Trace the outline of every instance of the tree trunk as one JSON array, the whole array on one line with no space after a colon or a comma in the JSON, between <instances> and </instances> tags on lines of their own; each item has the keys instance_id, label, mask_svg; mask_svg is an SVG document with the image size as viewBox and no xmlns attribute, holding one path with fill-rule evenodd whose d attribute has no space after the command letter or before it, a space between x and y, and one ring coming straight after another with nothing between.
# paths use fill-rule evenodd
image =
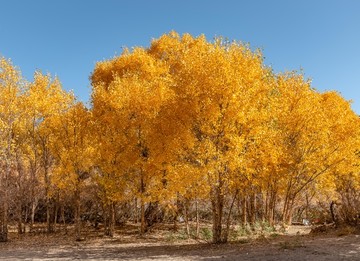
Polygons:
<instances>
[{"instance_id":1,"label":"tree trunk","mask_svg":"<svg viewBox=\"0 0 360 261\"><path fill-rule=\"evenodd\" d=\"M175 232L178 231L178 226L177 222L178 216L178 212L177 209L173 218L173 229Z\"/></svg>"},{"instance_id":2,"label":"tree trunk","mask_svg":"<svg viewBox=\"0 0 360 261\"><path fill-rule=\"evenodd\" d=\"M3 190L3 196L0 200L0 203L2 200L2 204L0 206L0 242L4 242L8 241L8 211L9 207L8 202L8 184L10 176L11 170L10 162L11 160L11 146L12 134L11 130L8 134L8 140L6 154L5 166L5 171L4 176L0 178L2 178L2 183L0 187L0 191ZM9 126L11 126L11 122L9 122Z\"/></svg>"},{"instance_id":3,"label":"tree trunk","mask_svg":"<svg viewBox=\"0 0 360 261\"><path fill-rule=\"evenodd\" d=\"M46 200L46 214L47 220L47 231L48 233L52 233L54 232L53 219L52 221L53 215L52 216L53 207L53 203L50 197L47 197Z\"/></svg>"},{"instance_id":4,"label":"tree trunk","mask_svg":"<svg viewBox=\"0 0 360 261\"><path fill-rule=\"evenodd\" d=\"M283 217L283 221L284 225L291 225L292 221L293 210L294 206L295 199L293 198L289 198L287 201L285 207L284 205Z\"/></svg>"},{"instance_id":5,"label":"tree trunk","mask_svg":"<svg viewBox=\"0 0 360 261\"><path fill-rule=\"evenodd\" d=\"M143 235L146 231L145 213L145 202L144 198L145 190L145 185L142 171L141 174L141 181L140 185L141 199L141 223L140 234Z\"/></svg>"},{"instance_id":6,"label":"tree trunk","mask_svg":"<svg viewBox=\"0 0 360 261\"><path fill-rule=\"evenodd\" d=\"M285 199L284 204L282 216L282 221L284 225L289 225L289 217L291 210L290 212L291 204L291 200L288 195Z\"/></svg>"},{"instance_id":7,"label":"tree trunk","mask_svg":"<svg viewBox=\"0 0 360 261\"><path fill-rule=\"evenodd\" d=\"M264 207L264 212L263 221L269 221L270 211L270 196L269 187L266 192Z\"/></svg>"},{"instance_id":8,"label":"tree trunk","mask_svg":"<svg viewBox=\"0 0 360 261\"><path fill-rule=\"evenodd\" d=\"M213 234L213 243L222 243L222 225L223 205L224 197L222 194L221 189L221 185L217 185L217 186L212 187L211 200L212 206L213 222L213 226L212 230Z\"/></svg>"},{"instance_id":9,"label":"tree trunk","mask_svg":"<svg viewBox=\"0 0 360 261\"><path fill-rule=\"evenodd\" d=\"M237 189L235 193L229 209L227 218L226 223L226 228L224 232L223 238L223 242L225 243L227 242L230 229L231 217L232 210L234 205L239 191Z\"/></svg>"},{"instance_id":10,"label":"tree trunk","mask_svg":"<svg viewBox=\"0 0 360 261\"><path fill-rule=\"evenodd\" d=\"M195 202L196 214L196 238L198 239L200 235L200 220L199 213L198 200L197 198Z\"/></svg>"},{"instance_id":11,"label":"tree trunk","mask_svg":"<svg viewBox=\"0 0 360 261\"><path fill-rule=\"evenodd\" d=\"M112 202L108 204L106 208L107 208L106 213L107 211L106 218L106 222L105 235L108 236L112 237L114 236L115 222L115 206L114 202Z\"/></svg>"},{"instance_id":12,"label":"tree trunk","mask_svg":"<svg viewBox=\"0 0 360 261\"><path fill-rule=\"evenodd\" d=\"M54 231L57 231L59 229L58 226L58 221L59 205L59 201L58 198L55 204L54 217Z\"/></svg>"},{"instance_id":13,"label":"tree trunk","mask_svg":"<svg viewBox=\"0 0 360 261\"><path fill-rule=\"evenodd\" d=\"M174 215L173 224L173 230L176 231L178 230L178 224L177 224L178 222L179 214L181 211L181 203L179 197L179 193L177 193L176 196L176 207Z\"/></svg>"},{"instance_id":14,"label":"tree trunk","mask_svg":"<svg viewBox=\"0 0 360 261\"><path fill-rule=\"evenodd\" d=\"M45 160L44 170L45 184L45 188L46 206L46 218L47 228L47 232L50 233L54 232L51 217L51 210L52 206L51 206L50 189L50 178L49 176L47 163ZM45 158L47 159L46 155Z\"/></svg>"},{"instance_id":15,"label":"tree trunk","mask_svg":"<svg viewBox=\"0 0 360 261\"><path fill-rule=\"evenodd\" d=\"M185 200L184 205L184 213L185 215L184 220L185 218L186 232L189 239L190 237L190 232L189 219L189 215L188 217L189 213L188 214L189 210L189 202L186 198Z\"/></svg>"},{"instance_id":16,"label":"tree trunk","mask_svg":"<svg viewBox=\"0 0 360 261\"><path fill-rule=\"evenodd\" d=\"M274 226L275 222L275 216L276 202L277 194L275 191L272 197L271 207L270 216L269 224L272 226Z\"/></svg>"},{"instance_id":17,"label":"tree trunk","mask_svg":"<svg viewBox=\"0 0 360 261\"><path fill-rule=\"evenodd\" d=\"M138 206L137 202L138 200L135 196L134 201L134 219L133 221L135 224L138 223Z\"/></svg>"},{"instance_id":18,"label":"tree trunk","mask_svg":"<svg viewBox=\"0 0 360 261\"><path fill-rule=\"evenodd\" d=\"M143 198L141 198L141 225L140 234L143 235L146 231L145 215L145 203Z\"/></svg>"},{"instance_id":19,"label":"tree trunk","mask_svg":"<svg viewBox=\"0 0 360 261\"><path fill-rule=\"evenodd\" d=\"M81 235L81 205L80 192L78 188L77 188L75 192L75 237L76 241L80 241L82 240Z\"/></svg>"},{"instance_id":20,"label":"tree trunk","mask_svg":"<svg viewBox=\"0 0 360 261\"><path fill-rule=\"evenodd\" d=\"M111 207L111 216L110 231L110 236L113 237L115 232L115 225L116 219L115 204L116 203L112 202Z\"/></svg>"},{"instance_id":21,"label":"tree trunk","mask_svg":"<svg viewBox=\"0 0 360 261\"><path fill-rule=\"evenodd\" d=\"M60 207L61 217L61 218L66 235L67 233L67 228L65 216L65 209L64 202L62 202Z\"/></svg>"},{"instance_id":22,"label":"tree trunk","mask_svg":"<svg viewBox=\"0 0 360 261\"><path fill-rule=\"evenodd\" d=\"M24 216L23 220L24 224L24 233L26 233L26 224L29 223L29 208L30 207L26 206L24 212Z\"/></svg>"},{"instance_id":23,"label":"tree trunk","mask_svg":"<svg viewBox=\"0 0 360 261\"><path fill-rule=\"evenodd\" d=\"M30 223L30 231L34 230L33 229L33 228L35 221L35 214L37 203L35 199L33 199L33 201L31 203L31 212L30 217L31 215L30 220L31 218Z\"/></svg>"},{"instance_id":24,"label":"tree trunk","mask_svg":"<svg viewBox=\"0 0 360 261\"><path fill-rule=\"evenodd\" d=\"M255 192L253 192L249 197L249 207L247 208L249 216L249 221L251 226L253 226L255 224L256 218L256 199Z\"/></svg>"},{"instance_id":25,"label":"tree trunk","mask_svg":"<svg viewBox=\"0 0 360 261\"><path fill-rule=\"evenodd\" d=\"M18 202L17 211L17 228L18 234L23 234L24 230L23 232L23 227L22 210L22 206L21 202Z\"/></svg>"},{"instance_id":26,"label":"tree trunk","mask_svg":"<svg viewBox=\"0 0 360 261\"><path fill-rule=\"evenodd\" d=\"M242 207L242 224L244 227L247 226L247 200L245 195L242 201L243 202Z\"/></svg>"},{"instance_id":27,"label":"tree trunk","mask_svg":"<svg viewBox=\"0 0 360 261\"><path fill-rule=\"evenodd\" d=\"M3 194L5 196L1 199L3 200L1 207L0 205L0 242L7 242L8 238L8 228L7 224L8 214L8 208L7 195L7 191L5 190Z\"/></svg>"},{"instance_id":28,"label":"tree trunk","mask_svg":"<svg viewBox=\"0 0 360 261\"><path fill-rule=\"evenodd\" d=\"M276 192L272 190L271 191L269 194L269 197L267 205L266 221L268 222L270 226L273 226L275 222L274 220L275 216L276 198Z\"/></svg>"}]
</instances>

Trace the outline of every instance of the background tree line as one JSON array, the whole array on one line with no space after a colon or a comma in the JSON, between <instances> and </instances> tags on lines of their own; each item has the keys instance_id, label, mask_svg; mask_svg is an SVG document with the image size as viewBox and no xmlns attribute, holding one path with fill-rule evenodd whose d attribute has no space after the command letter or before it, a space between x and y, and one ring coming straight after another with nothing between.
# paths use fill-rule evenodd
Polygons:
<instances>
[{"instance_id":1,"label":"background tree line","mask_svg":"<svg viewBox=\"0 0 360 261\"><path fill-rule=\"evenodd\" d=\"M331 202L339 207L332 219L358 225L360 209L360 180L358 158L360 121L348 102L335 92L320 93L313 88L308 80L296 72L276 73L264 64L261 52L252 50L246 45L219 39L209 42L204 36L196 37L172 32L150 42L150 47L126 50L118 57L97 63L91 76L92 92L90 109L78 101L73 94L63 90L60 81L40 72L35 72L33 82L26 82L19 71L8 59L0 58L0 241L6 241L9 224L17 223L18 233L25 233L25 223L33 230L36 222L46 222L48 233L62 228L58 224L75 223L76 239L81 239L81 224L84 219L103 224L105 235L113 235L115 225L128 220L139 221L142 235L154 221L173 221L175 226L179 216L183 217L189 234L190 219L196 221L196 236L199 236L200 220L212 221L212 242L226 242L232 225L251 226L258 222L290 224L293 219L331 217L328 206Z\"/></svg>"}]
</instances>

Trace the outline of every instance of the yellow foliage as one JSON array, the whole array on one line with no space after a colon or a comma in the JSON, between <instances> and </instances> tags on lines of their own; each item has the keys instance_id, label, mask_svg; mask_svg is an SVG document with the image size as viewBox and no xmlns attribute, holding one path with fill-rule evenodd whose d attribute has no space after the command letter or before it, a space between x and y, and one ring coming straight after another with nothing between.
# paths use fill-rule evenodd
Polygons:
<instances>
[{"instance_id":1,"label":"yellow foliage","mask_svg":"<svg viewBox=\"0 0 360 261\"><path fill-rule=\"evenodd\" d=\"M332 197L350 183L357 189L360 185L358 155L360 138L359 117L351 109L350 103L335 92L320 93L311 87L311 83L296 72L277 74L264 65L261 52L252 50L247 45L218 38L211 42L204 36L194 37L188 34L181 35L172 32L152 41L149 48L137 48L126 50L118 57L97 63L91 76L92 88L92 108L88 109L82 104L76 101L73 95L64 91L58 79L36 72L32 83L22 80L20 73L8 60L0 58L0 151L2 159L8 164L15 161L15 155L22 160L22 164L38 175L36 166L41 165L46 196L54 183L60 189L79 191L91 174L97 186L99 196L105 204L139 198L144 202L157 201L167 204L179 197L187 199L210 199L214 206L230 195L262 195L267 203L272 200L274 206L280 196L283 200L283 219L287 218L298 199L311 190Z\"/></svg>"}]
</instances>

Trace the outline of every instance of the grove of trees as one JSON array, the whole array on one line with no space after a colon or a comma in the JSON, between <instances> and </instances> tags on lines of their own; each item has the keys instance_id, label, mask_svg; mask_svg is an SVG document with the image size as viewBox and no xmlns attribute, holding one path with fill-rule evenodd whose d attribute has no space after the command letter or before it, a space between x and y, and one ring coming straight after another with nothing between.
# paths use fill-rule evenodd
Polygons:
<instances>
[{"instance_id":1,"label":"grove of trees","mask_svg":"<svg viewBox=\"0 0 360 261\"><path fill-rule=\"evenodd\" d=\"M35 71L33 82L27 82L10 60L0 57L0 241L7 241L9 224L16 224L18 233L24 233L27 225L31 232L37 222L45 222L48 233L64 228L58 224L75 224L76 239L81 239L81 228L84 220L102 224L106 235L112 236L116 225L127 221L140 222L139 233L144 234L153 222L176 222L183 216L189 234L189 221L196 221L195 236L199 236L199 227L202 220L212 221L212 242L226 242L232 225L252 226L258 222L266 223L270 226L280 223L286 225L293 220L319 218L332 214L333 221L360 225L360 183L359 166L360 118L352 111L350 103L333 91L321 93L313 88L310 82L297 72L274 73L270 67L265 66L261 52L251 50L249 46L236 42L229 42L220 38L210 41L203 36L180 35L172 32L152 41L150 47L126 50L118 57L97 63L90 77L92 86L91 105L89 109L70 92L66 92L58 79ZM329 212L330 203L337 205L337 213Z\"/></svg>"}]
</instances>

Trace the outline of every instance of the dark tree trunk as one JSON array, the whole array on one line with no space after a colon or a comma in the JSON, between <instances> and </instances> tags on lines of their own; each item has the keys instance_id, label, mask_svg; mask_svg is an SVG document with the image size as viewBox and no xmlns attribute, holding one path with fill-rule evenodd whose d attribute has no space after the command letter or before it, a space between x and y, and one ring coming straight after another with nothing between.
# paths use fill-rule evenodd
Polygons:
<instances>
[{"instance_id":1,"label":"dark tree trunk","mask_svg":"<svg viewBox=\"0 0 360 261\"><path fill-rule=\"evenodd\" d=\"M140 234L142 235L146 232L146 228L145 211L145 202L144 198L145 190L145 185L142 171L141 174L140 186L141 198L141 221Z\"/></svg>"},{"instance_id":2,"label":"dark tree trunk","mask_svg":"<svg viewBox=\"0 0 360 261\"><path fill-rule=\"evenodd\" d=\"M232 199L230 207L228 213L226 221L226 228L224 232L223 238L223 242L227 242L230 229L231 219L232 210L234 206L239 191L237 190L234 195L233 199Z\"/></svg>"},{"instance_id":3,"label":"dark tree trunk","mask_svg":"<svg viewBox=\"0 0 360 261\"><path fill-rule=\"evenodd\" d=\"M75 237L76 241L81 241L81 204L80 192L78 188L77 188L75 192L75 218L74 216L75 222Z\"/></svg>"},{"instance_id":4,"label":"dark tree trunk","mask_svg":"<svg viewBox=\"0 0 360 261\"><path fill-rule=\"evenodd\" d=\"M138 200L135 196L134 201L134 219L133 221L135 224L138 223L138 206L137 202Z\"/></svg>"},{"instance_id":5,"label":"dark tree trunk","mask_svg":"<svg viewBox=\"0 0 360 261\"><path fill-rule=\"evenodd\" d=\"M8 233L7 218L8 208L7 197L6 192L4 192L5 196L4 195L2 206L0 206L0 242L7 242L8 238Z\"/></svg>"},{"instance_id":6,"label":"dark tree trunk","mask_svg":"<svg viewBox=\"0 0 360 261\"><path fill-rule=\"evenodd\" d=\"M190 234L189 216L189 207L190 203L188 199L185 199L184 204L184 217L186 228L187 237L190 238L191 235Z\"/></svg>"},{"instance_id":7,"label":"dark tree trunk","mask_svg":"<svg viewBox=\"0 0 360 261\"><path fill-rule=\"evenodd\" d=\"M212 230L213 234L213 243L221 243L223 242L222 233L222 220L223 212L224 196L221 191L221 187L222 186L218 185L212 188L211 199L212 206L213 222L213 226Z\"/></svg>"},{"instance_id":8,"label":"dark tree trunk","mask_svg":"<svg viewBox=\"0 0 360 261\"><path fill-rule=\"evenodd\" d=\"M54 232L53 223L51 219L52 203L53 203L50 196L50 185L49 168L47 162L47 156L45 155L44 171L45 183L45 188L46 206L46 218L47 228L47 232L50 233Z\"/></svg>"},{"instance_id":9,"label":"dark tree trunk","mask_svg":"<svg viewBox=\"0 0 360 261\"><path fill-rule=\"evenodd\" d=\"M0 242L7 242L8 240L8 211L9 207L8 202L8 180L10 176L11 169L10 168L10 164L8 163L7 162L4 177L0 177L0 178L4 178L2 180L0 179L1 184L0 185L3 185L0 187L3 191L0 200ZM8 155L10 155L10 142L8 145Z\"/></svg>"},{"instance_id":10,"label":"dark tree trunk","mask_svg":"<svg viewBox=\"0 0 360 261\"><path fill-rule=\"evenodd\" d=\"M106 206L106 220L105 235L108 236L112 237L114 236L115 224L115 205L113 201Z\"/></svg>"},{"instance_id":11,"label":"dark tree trunk","mask_svg":"<svg viewBox=\"0 0 360 261\"><path fill-rule=\"evenodd\" d=\"M146 231L145 213L145 203L143 198L141 198L141 225L140 234L143 235Z\"/></svg>"},{"instance_id":12,"label":"dark tree trunk","mask_svg":"<svg viewBox=\"0 0 360 261\"><path fill-rule=\"evenodd\" d=\"M17 228L18 234L22 234L24 233L23 224L22 210L22 206L21 202L18 202L17 211Z\"/></svg>"},{"instance_id":13,"label":"dark tree trunk","mask_svg":"<svg viewBox=\"0 0 360 261\"><path fill-rule=\"evenodd\" d=\"M198 200L197 198L195 202L196 214L196 238L198 239L200 235L200 218L199 211Z\"/></svg>"}]
</instances>

